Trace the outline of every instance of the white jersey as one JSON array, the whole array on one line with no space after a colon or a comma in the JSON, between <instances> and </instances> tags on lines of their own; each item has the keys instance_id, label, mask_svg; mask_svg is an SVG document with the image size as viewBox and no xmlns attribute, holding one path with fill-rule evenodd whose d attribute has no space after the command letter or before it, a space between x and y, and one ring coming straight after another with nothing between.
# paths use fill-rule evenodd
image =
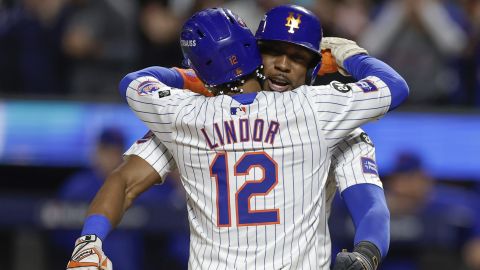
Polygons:
<instances>
[{"instance_id":1,"label":"white jersey","mask_svg":"<svg viewBox=\"0 0 480 270\"><path fill-rule=\"evenodd\" d=\"M228 95L208 98L186 91L170 88L150 77L141 77L131 83L127 92L128 103L139 117L147 124L172 155L180 171L182 183L186 191L191 234L189 268L215 269L329 269L329 256L319 257L320 250L327 254L325 249L330 243L329 237L318 237L317 229L326 227L326 217L319 214L325 213L326 202L325 185L330 162L330 149L355 128L369 120L378 118L388 110L390 102L390 92L384 83L375 77L369 78L378 89L365 93L354 84L342 88L331 86L301 87L287 93L259 92L251 105L242 105ZM159 83L155 91L148 93L139 88L148 81Z\"/></svg>"},{"instance_id":2,"label":"white jersey","mask_svg":"<svg viewBox=\"0 0 480 270\"><path fill-rule=\"evenodd\" d=\"M357 128L340 142L336 147L332 149L332 160L329 172L326 186L327 208L327 216L329 216L331 203L335 195L337 188L340 193L349 187L358 184L372 184L384 188L379 177L375 154L375 148L373 143L365 132L361 128Z\"/></svg>"},{"instance_id":3,"label":"white jersey","mask_svg":"<svg viewBox=\"0 0 480 270\"><path fill-rule=\"evenodd\" d=\"M357 128L332 149L332 159L330 168L325 186L326 207L323 209L326 213L321 212L319 216L321 221L330 216L332 203L337 189L341 192L351 186L358 184L372 184L383 188L376 165L375 148L371 140L362 129ZM124 155L136 155L140 157L150 164L164 180L168 173L176 169L176 163L166 147L160 141L152 132L152 135L137 141L126 151ZM317 232L319 234L318 239L323 241L324 249L317 249L320 261L326 258L331 258L331 247L329 229L326 222L321 222Z\"/></svg>"}]
</instances>

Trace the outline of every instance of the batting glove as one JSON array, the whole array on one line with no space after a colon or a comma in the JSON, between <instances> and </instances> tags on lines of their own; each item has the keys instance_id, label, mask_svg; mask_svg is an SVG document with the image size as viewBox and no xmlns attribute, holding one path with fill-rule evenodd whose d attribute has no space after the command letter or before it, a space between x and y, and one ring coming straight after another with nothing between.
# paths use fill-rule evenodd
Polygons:
<instances>
[{"instance_id":1,"label":"batting glove","mask_svg":"<svg viewBox=\"0 0 480 270\"><path fill-rule=\"evenodd\" d=\"M337 66L344 70L344 61L348 58L354 55L361 54L368 54L367 50L357 45L354 41L342 38L334 37L324 37L321 42L321 50L330 50L333 56L336 60Z\"/></svg>"},{"instance_id":2,"label":"batting glove","mask_svg":"<svg viewBox=\"0 0 480 270\"><path fill-rule=\"evenodd\" d=\"M345 250L337 254L333 270L376 270L379 263L380 253L377 247L373 244L369 242L364 241L356 245L353 252L348 252Z\"/></svg>"},{"instance_id":3,"label":"batting glove","mask_svg":"<svg viewBox=\"0 0 480 270\"><path fill-rule=\"evenodd\" d=\"M67 265L67 270L71 269L78 270L112 270L112 263L106 256L102 250L102 240L95 235L86 235L77 239L75 243L75 247L71 258Z\"/></svg>"}]
</instances>

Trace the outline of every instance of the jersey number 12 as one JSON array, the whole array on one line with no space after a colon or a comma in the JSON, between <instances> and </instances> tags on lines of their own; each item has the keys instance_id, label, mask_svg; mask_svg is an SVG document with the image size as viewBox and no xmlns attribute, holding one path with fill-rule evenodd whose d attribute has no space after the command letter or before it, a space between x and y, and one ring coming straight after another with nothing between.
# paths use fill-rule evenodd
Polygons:
<instances>
[{"instance_id":1,"label":"jersey number 12","mask_svg":"<svg viewBox=\"0 0 480 270\"><path fill-rule=\"evenodd\" d=\"M250 199L254 196L265 196L275 187L278 182L278 165L266 152L250 152L243 155L234 165L234 176L248 175L251 170L256 167L260 168L263 172L262 178L258 180L246 181L237 191L235 195L235 206L238 226L250 226L274 224L279 224L279 209L250 210ZM231 227L231 221L230 206L229 171L227 157L227 153L218 153L214 159L210 166L210 171L211 177L215 177L217 194L216 198L217 214L217 227Z\"/></svg>"}]
</instances>

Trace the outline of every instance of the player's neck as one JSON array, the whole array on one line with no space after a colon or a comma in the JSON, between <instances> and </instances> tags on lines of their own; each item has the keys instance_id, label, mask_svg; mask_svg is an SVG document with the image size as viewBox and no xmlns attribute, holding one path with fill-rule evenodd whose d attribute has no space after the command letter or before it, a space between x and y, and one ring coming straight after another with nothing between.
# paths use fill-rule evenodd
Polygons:
<instances>
[{"instance_id":1,"label":"player's neck","mask_svg":"<svg viewBox=\"0 0 480 270\"><path fill-rule=\"evenodd\" d=\"M243 89L243 93L254 93L258 92L262 90L259 82L256 78L253 78L246 80L244 84L240 86L239 87ZM229 95L239 94L237 93L233 93Z\"/></svg>"}]
</instances>

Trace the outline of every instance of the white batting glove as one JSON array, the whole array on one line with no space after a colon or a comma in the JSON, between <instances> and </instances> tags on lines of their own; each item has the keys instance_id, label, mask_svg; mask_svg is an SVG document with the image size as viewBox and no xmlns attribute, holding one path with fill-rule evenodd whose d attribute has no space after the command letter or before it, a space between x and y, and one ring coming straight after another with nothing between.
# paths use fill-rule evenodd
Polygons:
<instances>
[{"instance_id":1,"label":"white batting glove","mask_svg":"<svg viewBox=\"0 0 480 270\"><path fill-rule=\"evenodd\" d=\"M112 263L106 256L102 250L102 240L95 235L86 235L77 239L75 243L75 247L71 258L67 265L67 270L71 269L74 270L112 270Z\"/></svg>"},{"instance_id":2,"label":"white batting glove","mask_svg":"<svg viewBox=\"0 0 480 270\"><path fill-rule=\"evenodd\" d=\"M368 54L367 50L357 45L354 41L342 38L334 37L324 37L321 42L321 50L330 50L335 59L337 64L341 69L345 70L344 65L344 60L354 55L361 54Z\"/></svg>"}]
</instances>

